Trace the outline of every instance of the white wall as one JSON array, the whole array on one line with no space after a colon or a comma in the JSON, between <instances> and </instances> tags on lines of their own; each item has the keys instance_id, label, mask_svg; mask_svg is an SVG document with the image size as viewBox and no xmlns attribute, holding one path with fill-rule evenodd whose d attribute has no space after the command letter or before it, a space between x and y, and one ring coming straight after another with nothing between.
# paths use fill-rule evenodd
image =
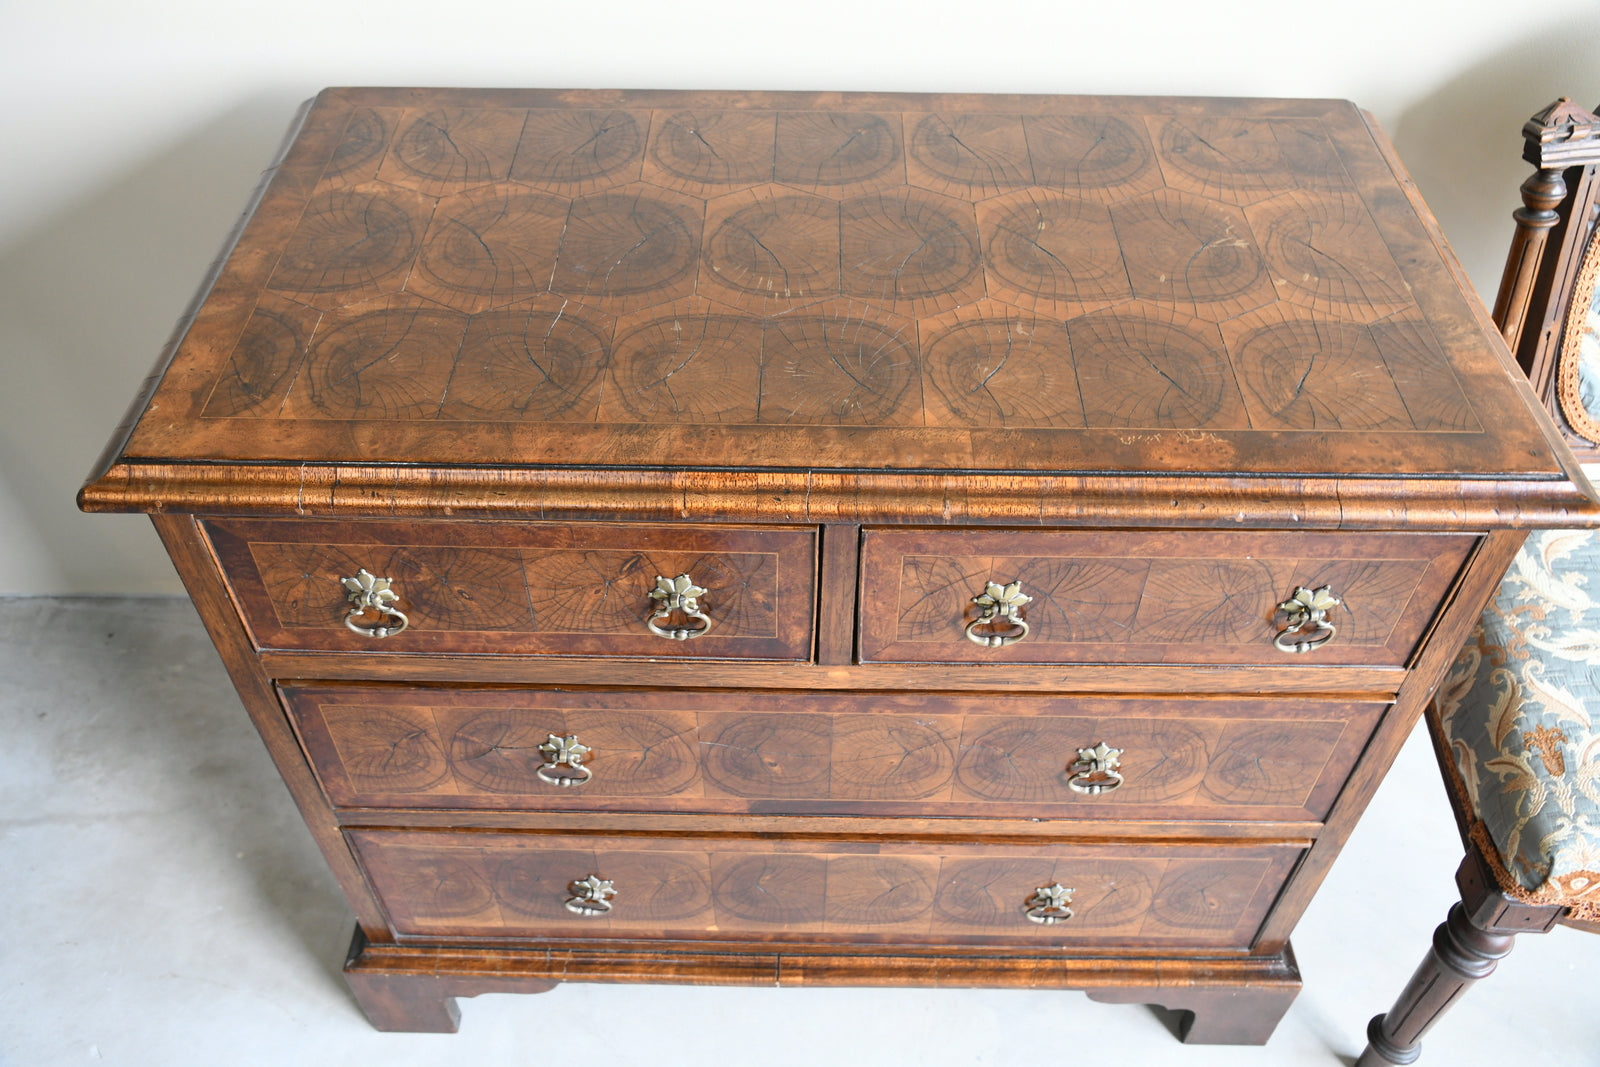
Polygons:
<instances>
[{"instance_id":1,"label":"white wall","mask_svg":"<svg viewBox=\"0 0 1600 1067\"><path fill-rule=\"evenodd\" d=\"M1320 4L1218 0L1148 0L1120 5L1053 0L819 0L776 6L740 0L638 0L355 3L351 0L55 0L51 3L0 3L0 219L0 594L178 592L177 581L142 517L78 515L71 498L148 369L300 101L327 84L1008 91L1349 97L1378 114L1483 295L1491 299L1525 167L1518 159L1521 121L1559 94L1600 102L1600 6L1592 0L1350 0Z\"/></svg>"}]
</instances>

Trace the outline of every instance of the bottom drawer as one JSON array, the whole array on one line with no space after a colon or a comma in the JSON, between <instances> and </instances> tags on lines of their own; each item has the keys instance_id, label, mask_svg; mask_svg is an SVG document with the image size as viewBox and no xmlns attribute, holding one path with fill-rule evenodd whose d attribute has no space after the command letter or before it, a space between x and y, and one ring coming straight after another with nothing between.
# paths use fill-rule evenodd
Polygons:
<instances>
[{"instance_id":1,"label":"bottom drawer","mask_svg":"<svg viewBox=\"0 0 1600 1067\"><path fill-rule=\"evenodd\" d=\"M1303 846L1295 843L1237 846L1174 844L1104 845L785 840L715 836L659 838L438 831L354 830L347 832L398 937L486 939L571 938L679 939L945 945L1036 945L1128 947L1247 948Z\"/></svg>"}]
</instances>

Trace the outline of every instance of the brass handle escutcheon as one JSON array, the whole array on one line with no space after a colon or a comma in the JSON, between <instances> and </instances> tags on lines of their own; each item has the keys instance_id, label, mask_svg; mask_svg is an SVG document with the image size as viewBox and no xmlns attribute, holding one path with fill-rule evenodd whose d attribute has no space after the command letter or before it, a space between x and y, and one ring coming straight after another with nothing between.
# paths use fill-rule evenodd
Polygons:
<instances>
[{"instance_id":1,"label":"brass handle escutcheon","mask_svg":"<svg viewBox=\"0 0 1600 1067\"><path fill-rule=\"evenodd\" d=\"M1064 887L1058 882L1050 886L1037 888L1024 907L1024 912L1030 921L1043 925L1050 925L1064 922L1072 918L1071 897L1075 889Z\"/></svg>"},{"instance_id":2,"label":"brass handle escutcheon","mask_svg":"<svg viewBox=\"0 0 1600 1067\"><path fill-rule=\"evenodd\" d=\"M712 620L699 607L698 598L705 595L708 590L695 584L689 574L683 574L671 579L657 575L655 588L648 595L657 602L657 608L647 620L647 626L651 633L667 639L686 640L704 636L712 627ZM672 625L671 618L674 612L680 613L683 621ZM700 622L700 626L689 626L694 621Z\"/></svg>"},{"instance_id":3,"label":"brass handle escutcheon","mask_svg":"<svg viewBox=\"0 0 1600 1067\"><path fill-rule=\"evenodd\" d=\"M354 605L345 618L345 624L351 630L366 637L385 638L402 632L409 626L409 619L404 613L392 606L399 598L391 587L391 579L374 575L362 567L355 577L343 578L341 582L347 592L346 599ZM365 617L370 612L377 612L377 621L368 621Z\"/></svg>"},{"instance_id":4,"label":"brass handle escutcheon","mask_svg":"<svg viewBox=\"0 0 1600 1067\"><path fill-rule=\"evenodd\" d=\"M993 648L1014 644L1026 638L1030 630L1029 625L1020 615L1020 609L1033 599L1020 591L1020 580L1003 585L992 581L986 581L984 592L972 598L971 602L980 608L980 615L965 626L965 634L969 640L984 647Z\"/></svg>"},{"instance_id":5,"label":"brass handle escutcheon","mask_svg":"<svg viewBox=\"0 0 1600 1067\"><path fill-rule=\"evenodd\" d=\"M1297 586L1292 597L1278 605L1278 610L1286 614L1287 626L1274 638L1274 647L1285 653L1303 653L1312 651L1328 643L1336 635L1336 628L1326 617L1328 612L1342 603L1341 599L1333 595L1328 585L1313 589Z\"/></svg>"},{"instance_id":6,"label":"brass handle escutcheon","mask_svg":"<svg viewBox=\"0 0 1600 1067\"><path fill-rule=\"evenodd\" d=\"M582 764L583 759L592 751L590 747L582 744L575 735L562 736L550 734L547 741L537 747L545 762L536 771L536 777L548 784L564 787L582 786L594 776L592 770ZM570 773L562 774L552 773L564 766Z\"/></svg>"},{"instance_id":7,"label":"brass handle escutcheon","mask_svg":"<svg viewBox=\"0 0 1600 1067\"><path fill-rule=\"evenodd\" d=\"M1114 790L1123 784L1124 779L1120 771L1120 760L1123 750L1110 747L1101 740L1096 746L1077 750L1078 759L1068 769L1072 772L1067 783L1073 791L1090 795L1096 795Z\"/></svg>"},{"instance_id":8,"label":"brass handle escutcheon","mask_svg":"<svg viewBox=\"0 0 1600 1067\"><path fill-rule=\"evenodd\" d=\"M612 910L611 900L617 892L612 881L603 880L592 874L584 879L570 883L568 888L571 895L565 902L566 909L578 915L588 917L604 916Z\"/></svg>"}]
</instances>

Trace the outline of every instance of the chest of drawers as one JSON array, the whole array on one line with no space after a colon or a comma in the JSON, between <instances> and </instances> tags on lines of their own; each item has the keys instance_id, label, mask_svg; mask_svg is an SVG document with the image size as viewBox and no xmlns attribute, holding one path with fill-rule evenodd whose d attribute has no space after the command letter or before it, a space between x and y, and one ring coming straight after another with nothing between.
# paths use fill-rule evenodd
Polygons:
<instances>
[{"instance_id":1,"label":"chest of drawers","mask_svg":"<svg viewBox=\"0 0 1600 1067\"><path fill-rule=\"evenodd\" d=\"M1056 986L1188 1011L1188 1041L1264 1042L1300 985L1287 937L1528 527L1594 521L1594 496L1540 414L1379 131L1351 105L1327 101L331 89L311 104L81 502L86 509L150 511L274 759L358 917L346 977L379 1028L453 1030L458 995L547 989L558 980Z\"/></svg>"}]
</instances>

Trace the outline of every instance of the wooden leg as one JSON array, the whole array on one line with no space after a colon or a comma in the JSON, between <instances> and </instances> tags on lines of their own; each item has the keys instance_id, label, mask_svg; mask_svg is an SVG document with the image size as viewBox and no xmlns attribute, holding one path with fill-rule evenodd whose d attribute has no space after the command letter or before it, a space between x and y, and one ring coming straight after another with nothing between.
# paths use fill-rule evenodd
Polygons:
<instances>
[{"instance_id":1,"label":"wooden leg","mask_svg":"<svg viewBox=\"0 0 1600 1067\"><path fill-rule=\"evenodd\" d=\"M1192 994L1168 1005L1182 1010L1187 1014L1179 1029L1180 1040L1189 1044L1265 1045L1294 1000L1299 990L1246 989L1234 991L1213 990Z\"/></svg>"},{"instance_id":2,"label":"wooden leg","mask_svg":"<svg viewBox=\"0 0 1600 1067\"><path fill-rule=\"evenodd\" d=\"M1368 1044L1354 1067L1380 1067L1413 1063L1421 1054L1420 1039L1472 984L1492 973L1500 960L1511 951L1516 933L1546 931L1563 915L1565 908L1527 905L1504 894L1495 883L1480 853L1472 847L1456 875L1463 901L1452 906L1446 921L1435 930L1432 947L1388 1013L1373 1017L1367 1028Z\"/></svg>"},{"instance_id":3,"label":"wooden leg","mask_svg":"<svg viewBox=\"0 0 1600 1067\"><path fill-rule=\"evenodd\" d=\"M551 990L559 983L551 978L506 975L491 967L475 969L452 968L428 952L410 954L408 958L388 959L383 947L370 944L358 925L354 934L344 969L345 980L369 1021L380 1031L435 1033L456 1033L461 1015L455 997L494 992L536 993Z\"/></svg>"},{"instance_id":4,"label":"wooden leg","mask_svg":"<svg viewBox=\"0 0 1600 1067\"><path fill-rule=\"evenodd\" d=\"M1111 1003L1147 1003L1183 1013L1178 1029L1179 1040L1189 1044L1265 1045L1292 1003L1299 990L1297 983L1294 987L1241 988L1153 988L1122 990L1092 989L1086 993L1093 1000Z\"/></svg>"},{"instance_id":5,"label":"wooden leg","mask_svg":"<svg viewBox=\"0 0 1600 1067\"><path fill-rule=\"evenodd\" d=\"M1274 956L1249 958L1258 970L1248 981L1226 981L1215 984L1160 985L1090 988L1085 991L1091 999L1105 1003L1149 1004L1184 1013L1178 1027L1179 1040L1191 1044L1265 1045L1302 987L1292 949L1286 944L1282 952Z\"/></svg>"},{"instance_id":6,"label":"wooden leg","mask_svg":"<svg viewBox=\"0 0 1600 1067\"><path fill-rule=\"evenodd\" d=\"M429 1033L455 1033L459 1027L460 1011L454 997L442 991L439 979L429 976L394 976L346 972L346 980L365 1015L376 1030Z\"/></svg>"},{"instance_id":7,"label":"wooden leg","mask_svg":"<svg viewBox=\"0 0 1600 1067\"><path fill-rule=\"evenodd\" d=\"M1375 1016L1368 1026L1368 1044L1356 1067L1380 1067L1384 1064L1410 1064L1420 1056L1420 1038L1471 984L1493 972L1499 960L1510 952L1515 937L1474 927L1461 903L1451 906L1448 919L1435 930L1432 947L1389 1012Z\"/></svg>"}]
</instances>

